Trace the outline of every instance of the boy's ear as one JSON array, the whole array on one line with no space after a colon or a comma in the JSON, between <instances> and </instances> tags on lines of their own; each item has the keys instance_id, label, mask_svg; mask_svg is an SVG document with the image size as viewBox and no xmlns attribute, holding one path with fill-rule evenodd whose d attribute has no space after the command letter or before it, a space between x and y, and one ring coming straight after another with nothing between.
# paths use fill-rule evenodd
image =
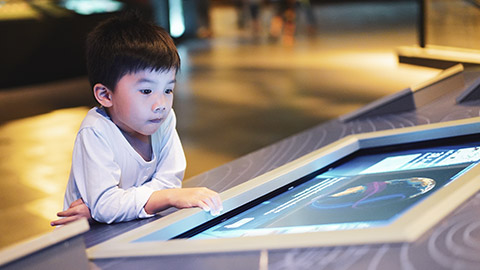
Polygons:
<instances>
[{"instance_id":1,"label":"boy's ear","mask_svg":"<svg viewBox=\"0 0 480 270\"><path fill-rule=\"evenodd\" d=\"M109 88L102 84L98 83L94 85L93 89L94 95L97 101L104 107L111 107L112 105L112 92Z\"/></svg>"}]
</instances>

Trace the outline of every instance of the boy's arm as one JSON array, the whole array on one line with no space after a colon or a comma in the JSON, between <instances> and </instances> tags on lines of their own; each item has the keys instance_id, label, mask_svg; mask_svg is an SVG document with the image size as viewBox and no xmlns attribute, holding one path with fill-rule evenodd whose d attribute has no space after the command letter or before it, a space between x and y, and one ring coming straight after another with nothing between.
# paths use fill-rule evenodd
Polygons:
<instances>
[{"instance_id":1,"label":"boy's arm","mask_svg":"<svg viewBox=\"0 0 480 270\"><path fill-rule=\"evenodd\" d=\"M141 217L147 217L159 211L161 211L169 207L183 208L194 207L199 207L216 215L222 210L222 204L219 195L215 192L206 188L181 188L181 184L186 166L186 162L185 157L178 133L175 128L176 124L176 119L173 109L161 129L152 136L153 148L155 155L158 159L158 163L155 172L150 180L142 185L143 186L150 188L154 191L145 205Z\"/></svg>"},{"instance_id":2,"label":"boy's arm","mask_svg":"<svg viewBox=\"0 0 480 270\"><path fill-rule=\"evenodd\" d=\"M157 156L162 160L156 169L157 173L155 173L151 180L136 187L131 187L124 189L120 187L121 178L129 174L122 171L128 164L121 167L115 160L114 148L111 144L112 134L98 134L94 129L84 129L77 135L72 162L72 171L79 197L83 199L86 205L90 209L92 218L100 222L108 223L124 221L151 216L152 214L172 206L182 208L196 206L206 209L210 208L214 214L221 208L221 203L218 203L219 195L212 191L205 192L206 189L200 188L178 190L186 164L182 148L172 122L169 126L173 132L163 138L174 143L161 143L165 146L170 145L174 147L170 149L163 148L161 152L167 155L163 157ZM173 190L160 192L160 189L171 189Z\"/></svg>"},{"instance_id":3,"label":"boy's arm","mask_svg":"<svg viewBox=\"0 0 480 270\"><path fill-rule=\"evenodd\" d=\"M164 129L154 135L153 140L160 140L157 145L158 149L154 149L155 153L159 160L156 170L151 180L143 185L155 190L150 197L144 207L145 214L150 215L170 207L182 208L199 207L206 211L210 211L212 215L217 215L223 209L221 200L219 194L207 188L180 188L186 166L186 162L185 157L178 133L175 128L176 124L176 118L173 110L172 110Z\"/></svg>"},{"instance_id":4,"label":"boy's arm","mask_svg":"<svg viewBox=\"0 0 480 270\"><path fill-rule=\"evenodd\" d=\"M183 189L169 189L156 191L151 195L144 208L148 214L153 214L172 206L178 208L198 207L203 209L204 211L208 211L213 215L218 215L223 209L222 203L219 194L206 188L185 188ZM57 213L57 216L62 218L53 221L49 224L52 226L64 225L82 218L86 218L89 222L93 220L89 209L81 198L72 203L67 210L63 211Z\"/></svg>"},{"instance_id":5,"label":"boy's arm","mask_svg":"<svg viewBox=\"0 0 480 270\"><path fill-rule=\"evenodd\" d=\"M148 214L153 214L170 207L182 208L197 207L201 208L205 211L209 211L213 215L218 215L223 209L222 203L219 194L206 188L185 188L183 189L169 189L156 191L151 195L144 208ZM63 211L57 213L57 216L62 218L53 221L49 224L52 226L64 225L82 218L86 218L90 222L93 220L89 209L81 198L72 203L67 210Z\"/></svg>"},{"instance_id":6,"label":"boy's arm","mask_svg":"<svg viewBox=\"0 0 480 270\"><path fill-rule=\"evenodd\" d=\"M136 219L143 210L144 205L153 192L151 188L139 186L124 189L119 186L123 175L125 175L121 167L115 160L115 155L109 142L104 136L91 129L85 129L78 133L72 158L72 173L74 181L74 185L78 190L78 197L82 198L86 205L90 210L92 218L100 222L107 223L126 221Z\"/></svg>"},{"instance_id":7,"label":"boy's arm","mask_svg":"<svg viewBox=\"0 0 480 270\"><path fill-rule=\"evenodd\" d=\"M144 208L147 214L153 214L163 210L169 207L184 208L197 207L201 208L205 211L209 211L213 215L218 215L223 209L222 202L219 194L207 188L202 187L200 188L182 188L158 190L152 193Z\"/></svg>"}]
</instances>

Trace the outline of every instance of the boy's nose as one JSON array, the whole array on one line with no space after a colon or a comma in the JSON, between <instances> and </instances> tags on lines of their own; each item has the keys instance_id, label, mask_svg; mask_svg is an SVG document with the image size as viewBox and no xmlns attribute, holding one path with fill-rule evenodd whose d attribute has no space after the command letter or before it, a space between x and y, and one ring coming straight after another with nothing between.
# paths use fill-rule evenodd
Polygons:
<instances>
[{"instance_id":1,"label":"boy's nose","mask_svg":"<svg viewBox=\"0 0 480 270\"><path fill-rule=\"evenodd\" d=\"M154 112L161 112L166 110L166 102L165 97L161 96L156 98L152 108Z\"/></svg>"},{"instance_id":2,"label":"boy's nose","mask_svg":"<svg viewBox=\"0 0 480 270\"><path fill-rule=\"evenodd\" d=\"M158 106L154 108L154 112L158 112L165 111L166 110L165 106Z\"/></svg>"}]
</instances>

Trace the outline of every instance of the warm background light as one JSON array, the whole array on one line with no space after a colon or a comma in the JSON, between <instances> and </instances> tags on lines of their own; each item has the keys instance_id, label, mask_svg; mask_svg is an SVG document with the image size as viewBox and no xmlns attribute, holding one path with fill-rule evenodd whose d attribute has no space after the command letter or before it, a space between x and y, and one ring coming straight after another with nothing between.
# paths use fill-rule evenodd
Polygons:
<instances>
[{"instance_id":1,"label":"warm background light","mask_svg":"<svg viewBox=\"0 0 480 270\"><path fill-rule=\"evenodd\" d=\"M187 179L287 137L357 109L377 99L429 79L437 74L440 70L397 63L395 50L398 46L416 44L415 15L415 1L394 1L387 4L352 4L356 9L348 5L331 5L320 11L318 32L313 36L305 37L299 24L299 34L294 44L288 45L266 41L264 32L259 40L253 40L249 29L237 29L235 22L236 11L233 6L213 6L211 17L214 37L210 39L188 40L178 43L183 65L177 79L174 107L178 118L178 129L187 157ZM0 248L7 245L52 229L48 223L63 206L63 194L69 174L73 143L80 123L90 106L91 95L86 77L31 86L26 89L3 89L0 93L0 211ZM350 18L339 15L356 10L359 18ZM377 22L383 22L387 14L390 21L379 29ZM347 29L339 22L350 23L354 29ZM365 25L356 25L363 19L371 22ZM397 15L398 10L409 13Z\"/></svg>"}]
</instances>

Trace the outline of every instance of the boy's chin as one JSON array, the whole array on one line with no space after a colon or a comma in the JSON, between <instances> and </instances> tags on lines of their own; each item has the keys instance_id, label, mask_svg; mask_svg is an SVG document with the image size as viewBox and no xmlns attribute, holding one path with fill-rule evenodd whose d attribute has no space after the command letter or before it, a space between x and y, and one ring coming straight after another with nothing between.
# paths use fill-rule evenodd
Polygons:
<instances>
[{"instance_id":1,"label":"boy's chin","mask_svg":"<svg viewBox=\"0 0 480 270\"><path fill-rule=\"evenodd\" d=\"M146 128L140 133L145 136L150 136L154 134L156 132L157 132L160 126L156 127L152 127Z\"/></svg>"}]
</instances>

